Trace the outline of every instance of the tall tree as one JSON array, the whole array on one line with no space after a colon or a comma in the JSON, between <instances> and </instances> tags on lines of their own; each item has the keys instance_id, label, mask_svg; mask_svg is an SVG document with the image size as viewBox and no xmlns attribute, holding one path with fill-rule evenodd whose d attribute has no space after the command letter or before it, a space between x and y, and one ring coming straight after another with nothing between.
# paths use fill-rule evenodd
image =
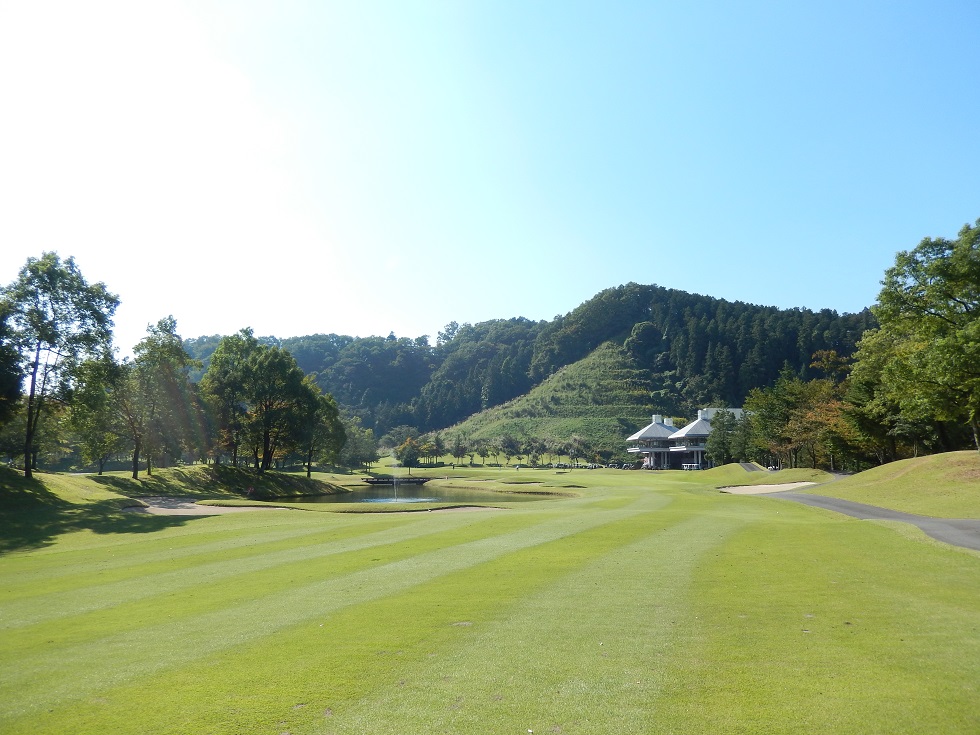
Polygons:
<instances>
[{"instance_id":1,"label":"tall tree","mask_svg":"<svg viewBox=\"0 0 980 735\"><path fill-rule=\"evenodd\" d=\"M342 448L339 459L340 463L345 467L358 468L369 465L377 461L379 457L378 450L378 444L372 429L362 427L360 417L348 415L342 419L346 440Z\"/></svg>"},{"instance_id":2,"label":"tall tree","mask_svg":"<svg viewBox=\"0 0 980 735\"><path fill-rule=\"evenodd\" d=\"M196 435L202 425L199 406L187 372L196 364L185 351L173 317L168 316L147 328L147 335L134 347L134 360L123 363L117 399L118 409L132 449L132 477L138 478L141 457L146 459L147 474L152 474L153 457L179 457L183 450L198 443Z\"/></svg>"},{"instance_id":3,"label":"tall tree","mask_svg":"<svg viewBox=\"0 0 980 735\"><path fill-rule=\"evenodd\" d=\"M409 474L411 474L411 467L417 466L420 454L420 445L417 439L409 436L402 444L395 448L394 455L398 462L403 466L409 468Z\"/></svg>"},{"instance_id":4,"label":"tall tree","mask_svg":"<svg viewBox=\"0 0 980 735\"><path fill-rule=\"evenodd\" d=\"M112 318L119 299L108 291L103 283L88 284L71 256L63 261L55 252L46 252L39 258L29 258L15 281L3 290L4 310L8 316L11 343L18 351L27 380L24 449L25 476L31 478L35 439L49 401L56 399L71 383L73 371L84 358L96 356L111 350Z\"/></svg>"},{"instance_id":5,"label":"tall tree","mask_svg":"<svg viewBox=\"0 0 980 735\"><path fill-rule=\"evenodd\" d=\"M295 413L295 427L293 431L293 441L298 452L303 455L307 471L307 478L311 476L313 462L317 460L331 462L336 461L346 440L346 435L336 403L331 396L323 394L315 381L315 375L308 375L304 377Z\"/></svg>"},{"instance_id":6,"label":"tall tree","mask_svg":"<svg viewBox=\"0 0 980 735\"><path fill-rule=\"evenodd\" d=\"M0 297L0 426L2 426L14 416L20 408L21 386L23 377L20 356L12 340L11 327L8 320L12 306L6 299Z\"/></svg>"},{"instance_id":7,"label":"tall tree","mask_svg":"<svg viewBox=\"0 0 980 735\"><path fill-rule=\"evenodd\" d=\"M974 444L980 452L980 222L979 218L974 226L964 225L956 240L925 238L915 249L898 253L895 265L886 271L877 305L871 309L879 321L881 337L863 342L857 360L874 359L873 350L886 344L891 353L882 373L882 381L906 415L968 424L972 431Z\"/></svg>"},{"instance_id":8,"label":"tall tree","mask_svg":"<svg viewBox=\"0 0 980 735\"><path fill-rule=\"evenodd\" d=\"M712 463L719 466L732 462L735 457L734 438L737 427L737 421L735 415L729 411L723 410L715 414L711 421L711 432L706 441L705 451Z\"/></svg>"},{"instance_id":9,"label":"tall tree","mask_svg":"<svg viewBox=\"0 0 980 735\"><path fill-rule=\"evenodd\" d=\"M456 432L452 438L451 443L451 454L457 461L457 463L462 464L462 460L468 449L468 438L462 432Z\"/></svg>"},{"instance_id":10,"label":"tall tree","mask_svg":"<svg viewBox=\"0 0 980 735\"><path fill-rule=\"evenodd\" d=\"M209 366L201 381L202 394L217 423L219 448L230 454L233 464L237 464L239 452L244 440L244 432L249 405L248 379L250 362L260 347L250 328L244 328L236 334L222 338L210 359Z\"/></svg>"},{"instance_id":11,"label":"tall tree","mask_svg":"<svg viewBox=\"0 0 980 735\"><path fill-rule=\"evenodd\" d=\"M259 472L269 470L278 451L288 446L296 424L295 414L302 399L304 375L289 352L279 347L263 347L252 354L246 373L247 379L247 391L250 401L249 423L255 450L258 454Z\"/></svg>"},{"instance_id":12,"label":"tall tree","mask_svg":"<svg viewBox=\"0 0 980 735\"><path fill-rule=\"evenodd\" d=\"M124 373L121 365L115 361L111 355L106 355L98 359L88 360L82 363L76 375L76 384L71 403L68 422L78 444L84 461L97 464L99 476L103 474L105 464L111 456L125 447L124 432L117 399Z\"/></svg>"},{"instance_id":13,"label":"tall tree","mask_svg":"<svg viewBox=\"0 0 980 735\"><path fill-rule=\"evenodd\" d=\"M144 398L153 409L149 417L149 450L147 457L147 472L151 472L150 457L154 455L162 459L179 458L185 450L199 448L201 423L196 393L189 379L189 371L196 363L186 351L176 329L176 322L172 315L147 328L148 335L137 344L134 350L136 364L144 391Z\"/></svg>"}]
</instances>

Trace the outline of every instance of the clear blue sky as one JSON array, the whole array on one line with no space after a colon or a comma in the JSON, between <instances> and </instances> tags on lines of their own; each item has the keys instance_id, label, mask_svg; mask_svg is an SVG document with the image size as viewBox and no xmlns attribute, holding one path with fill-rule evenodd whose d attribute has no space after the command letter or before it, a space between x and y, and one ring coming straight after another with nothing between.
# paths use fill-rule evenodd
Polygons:
<instances>
[{"instance_id":1,"label":"clear blue sky","mask_svg":"<svg viewBox=\"0 0 980 735\"><path fill-rule=\"evenodd\" d=\"M472 2L157 1L0 2L0 282L9 284L26 258L50 249L75 258L89 281L102 281L123 300L116 319L119 347L127 353L151 322L172 313L184 337L254 328L257 334L435 335L447 322L562 315L603 289L633 281L765 305L856 311L874 303L885 267L927 235L949 237L980 216L980 59L976 43L980 6L975 0L883 2Z\"/></svg>"}]
</instances>

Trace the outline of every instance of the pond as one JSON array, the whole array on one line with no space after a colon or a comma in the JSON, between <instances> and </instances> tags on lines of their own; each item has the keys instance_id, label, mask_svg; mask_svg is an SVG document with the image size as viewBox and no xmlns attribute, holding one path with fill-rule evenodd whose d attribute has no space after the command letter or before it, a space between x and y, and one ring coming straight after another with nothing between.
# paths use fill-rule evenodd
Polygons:
<instances>
[{"instance_id":1,"label":"pond","mask_svg":"<svg viewBox=\"0 0 980 735\"><path fill-rule=\"evenodd\" d=\"M307 498L303 502L342 503L423 503L429 502L448 503L479 503L484 504L507 503L552 499L556 496L543 493L502 492L484 491L468 488L436 487L425 484L415 485L370 485L345 493Z\"/></svg>"}]
</instances>

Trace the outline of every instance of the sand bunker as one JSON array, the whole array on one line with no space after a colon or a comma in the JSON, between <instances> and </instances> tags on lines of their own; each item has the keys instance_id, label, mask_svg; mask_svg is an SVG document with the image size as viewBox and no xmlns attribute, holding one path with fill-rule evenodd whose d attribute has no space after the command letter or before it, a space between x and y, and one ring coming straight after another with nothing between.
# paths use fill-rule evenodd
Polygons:
<instances>
[{"instance_id":1,"label":"sand bunker","mask_svg":"<svg viewBox=\"0 0 980 735\"><path fill-rule=\"evenodd\" d=\"M744 486L735 486L719 488L720 491L731 494L762 494L793 490L818 484L814 482L796 482L794 483L772 484Z\"/></svg>"},{"instance_id":2,"label":"sand bunker","mask_svg":"<svg viewBox=\"0 0 980 735\"><path fill-rule=\"evenodd\" d=\"M288 508L269 506L243 506L227 507L203 505L197 504L193 499L160 497L148 497L139 499L145 506L132 506L122 509L126 512L132 512L159 515L184 516L218 515L232 513L252 511L288 510Z\"/></svg>"}]
</instances>

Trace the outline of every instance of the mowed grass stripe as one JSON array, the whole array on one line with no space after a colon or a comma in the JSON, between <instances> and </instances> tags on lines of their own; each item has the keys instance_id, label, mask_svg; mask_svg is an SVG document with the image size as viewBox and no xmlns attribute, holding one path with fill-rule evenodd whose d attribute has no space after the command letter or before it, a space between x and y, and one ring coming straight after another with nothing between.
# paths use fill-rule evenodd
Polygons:
<instances>
[{"instance_id":1,"label":"mowed grass stripe","mask_svg":"<svg viewBox=\"0 0 980 735\"><path fill-rule=\"evenodd\" d=\"M659 512L649 510L654 504L641 503L637 510L575 533L521 548L509 543L511 551L401 590L309 620L229 650L217 651L200 660L103 691L60 710L32 718L48 732L96 733L107 727L114 732L183 732L242 733L248 726L250 732L307 732L328 708L340 713L362 697L394 683L399 671L446 655L477 631L523 606L526 597L606 555L669 525ZM10 723L10 733L22 731L15 723Z\"/></svg>"},{"instance_id":2,"label":"mowed grass stripe","mask_svg":"<svg viewBox=\"0 0 980 735\"><path fill-rule=\"evenodd\" d=\"M532 547L644 511L639 508L589 513L571 512L521 529L424 553L340 577L280 591L248 602L208 613L99 638L76 645L39 650L27 661L9 662L0 684L0 698L7 702L11 714L20 714L51 703L75 698L154 671L182 665L213 652L254 641L301 621L326 616L337 610L393 594L448 573L479 564L517 549ZM667 502L648 499L639 506ZM527 514L532 521L541 515Z\"/></svg>"},{"instance_id":3,"label":"mowed grass stripe","mask_svg":"<svg viewBox=\"0 0 980 735\"><path fill-rule=\"evenodd\" d=\"M856 732L918 735L980 732L980 566L977 555L897 533L896 529L811 508L779 507L779 515L743 529L699 567L693 587L699 616L685 618L671 688L655 731L694 735L703 732L775 733Z\"/></svg>"},{"instance_id":4,"label":"mowed grass stripe","mask_svg":"<svg viewBox=\"0 0 980 735\"><path fill-rule=\"evenodd\" d=\"M428 518L411 524L404 518L398 527L381 518L378 529L363 522L356 534L333 537L329 532L324 538L314 533L277 541L283 548L273 550L263 545L252 546L236 542L225 560L212 561L213 557L222 555L212 550L211 554L177 556L167 564L157 562L147 565L140 564L136 556L123 581L104 583L90 568L99 562L79 567L80 575L97 581L86 588L74 588L39 594L0 603L0 630L9 630L49 620L96 611L155 595L165 595L219 582L233 575L247 575L298 562L307 562L341 553L415 539L430 533L444 532L446 527L459 528L475 525L477 520L462 514L457 514L450 518ZM153 579L153 585L146 584L148 577ZM315 517L307 522L318 523ZM73 563L67 557L65 563Z\"/></svg>"},{"instance_id":5,"label":"mowed grass stripe","mask_svg":"<svg viewBox=\"0 0 980 735\"><path fill-rule=\"evenodd\" d=\"M0 638L0 659L30 655L35 648L76 644L105 636L108 630L114 635L172 621L175 615L188 618L246 603L264 596L271 597L291 589L349 575L373 567L495 534L514 532L534 523L534 518L505 513L475 526L472 513L465 520L457 516L439 521L441 528L433 529L429 520L420 520L418 533L396 535L389 531L367 537L352 538L345 543L333 541L320 547L299 547L292 553L260 554L236 564L209 565L204 574L200 568L192 567L155 576L149 586L144 579L139 593L128 600L75 614L70 625L59 626L49 621L16 629L16 634ZM97 600L101 588L92 592Z\"/></svg>"},{"instance_id":6,"label":"mowed grass stripe","mask_svg":"<svg viewBox=\"0 0 980 735\"><path fill-rule=\"evenodd\" d=\"M674 632L685 616L690 615L689 590L692 574L700 560L745 522L733 516L686 519L664 529L662 523L650 524L627 545L609 550L525 597L504 616L460 636L470 639L448 644L434 657L407 670L396 669L353 707L333 706L334 717L308 732L343 734L369 732L449 732L460 734L528 732L579 733L647 733L661 696L676 642Z\"/></svg>"},{"instance_id":7,"label":"mowed grass stripe","mask_svg":"<svg viewBox=\"0 0 980 735\"><path fill-rule=\"evenodd\" d=\"M394 515L379 521L374 526L365 527L359 515L320 517L320 523L312 523L309 514L284 512L262 513L264 523L258 524L255 513L218 516L186 517L186 525L144 534L128 532L114 537L102 536L103 546L88 545L83 550L63 549L57 554L36 554L21 552L0 557L0 575L3 581L3 598L8 600L37 593L38 588L48 592L87 586L93 582L83 575L98 574L102 583L125 579L134 567L202 555L217 559L224 553L228 559L238 549L247 554L249 547L263 547L274 550L276 544L287 546L295 540L322 534L352 535L375 532L387 521L392 526L402 525L404 520ZM248 527L248 535L242 532L243 527Z\"/></svg>"}]
</instances>

